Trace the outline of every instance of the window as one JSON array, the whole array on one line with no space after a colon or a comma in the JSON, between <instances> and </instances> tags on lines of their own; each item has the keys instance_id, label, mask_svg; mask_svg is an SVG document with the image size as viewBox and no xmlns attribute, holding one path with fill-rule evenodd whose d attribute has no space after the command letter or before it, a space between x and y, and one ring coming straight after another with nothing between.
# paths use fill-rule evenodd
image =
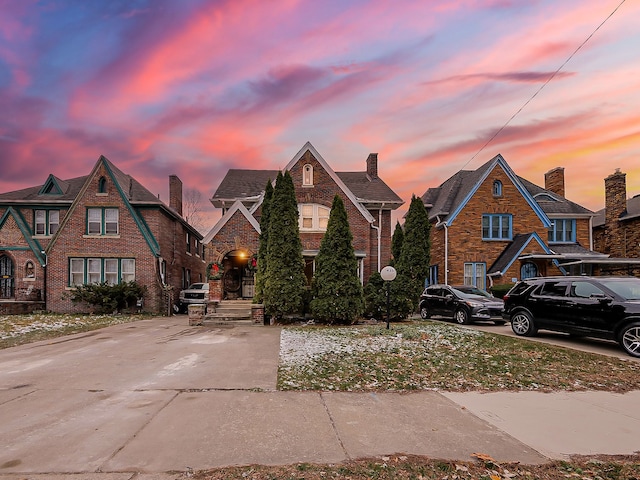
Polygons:
<instances>
[{"instance_id":1,"label":"window","mask_svg":"<svg viewBox=\"0 0 640 480\"><path fill-rule=\"evenodd\" d=\"M195 252L196 256L199 256L200 254L200 243L198 239L195 239Z\"/></svg>"},{"instance_id":2,"label":"window","mask_svg":"<svg viewBox=\"0 0 640 480\"><path fill-rule=\"evenodd\" d=\"M34 278L35 276L35 270L34 263L30 260L26 262L25 267L25 278Z\"/></svg>"},{"instance_id":3,"label":"window","mask_svg":"<svg viewBox=\"0 0 640 480\"><path fill-rule=\"evenodd\" d=\"M98 193L106 193L106 181L105 177L101 177L99 180L98 185Z\"/></svg>"},{"instance_id":4,"label":"window","mask_svg":"<svg viewBox=\"0 0 640 480\"><path fill-rule=\"evenodd\" d=\"M494 198L495 197L501 197L502 195L502 182L496 179L493 183L493 189L492 189Z\"/></svg>"},{"instance_id":5,"label":"window","mask_svg":"<svg viewBox=\"0 0 640 480\"><path fill-rule=\"evenodd\" d=\"M105 282L111 285L114 285L118 283L118 259L105 259L104 263L105 271Z\"/></svg>"},{"instance_id":6,"label":"window","mask_svg":"<svg viewBox=\"0 0 640 480\"><path fill-rule=\"evenodd\" d=\"M186 232L186 252L189 253L191 252L191 245L190 236L189 232Z\"/></svg>"},{"instance_id":7,"label":"window","mask_svg":"<svg viewBox=\"0 0 640 480\"><path fill-rule=\"evenodd\" d=\"M512 216L509 214L484 214L482 217L482 236L483 240L511 240L512 236Z\"/></svg>"},{"instance_id":8,"label":"window","mask_svg":"<svg viewBox=\"0 0 640 480\"><path fill-rule=\"evenodd\" d=\"M572 283L570 292L571 296L576 297L585 298L589 298L593 295L598 296L606 296L602 290L596 286L588 282L582 281L577 281Z\"/></svg>"},{"instance_id":9,"label":"window","mask_svg":"<svg viewBox=\"0 0 640 480\"><path fill-rule=\"evenodd\" d=\"M56 233L59 225L59 210L35 210L34 229L34 235L52 235Z\"/></svg>"},{"instance_id":10,"label":"window","mask_svg":"<svg viewBox=\"0 0 640 480\"><path fill-rule=\"evenodd\" d=\"M438 283L438 265L431 265L429 268L428 278L427 281L427 285L433 285Z\"/></svg>"},{"instance_id":11,"label":"window","mask_svg":"<svg viewBox=\"0 0 640 480\"><path fill-rule=\"evenodd\" d=\"M100 283L107 283L112 285L135 280L135 259L103 258L70 258L69 263L69 286Z\"/></svg>"},{"instance_id":12,"label":"window","mask_svg":"<svg viewBox=\"0 0 640 480\"><path fill-rule=\"evenodd\" d=\"M539 295L544 296L564 296L567 288L568 282L564 281L550 281L545 283L540 287Z\"/></svg>"},{"instance_id":13,"label":"window","mask_svg":"<svg viewBox=\"0 0 640 480\"><path fill-rule=\"evenodd\" d=\"M87 208L87 233L90 235L117 235L119 232L119 210L116 208Z\"/></svg>"},{"instance_id":14,"label":"window","mask_svg":"<svg viewBox=\"0 0 640 480\"><path fill-rule=\"evenodd\" d=\"M303 186L312 186L313 184L313 166L309 164L305 164L303 168Z\"/></svg>"},{"instance_id":15,"label":"window","mask_svg":"<svg viewBox=\"0 0 640 480\"><path fill-rule=\"evenodd\" d=\"M481 289L485 289L486 263L464 263L464 285L471 285Z\"/></svg>"},{"instance_id":16,"label":"window","mask_svg":"<svg viewBox=\"0 0 640 480\"><path fill-rule=\"evenodd\" d=\"M301 230L305 230L326 231L327 226L330 213L330 209L317 204L303 204L298 206L300 214L299 225Z\"/></svg>"},{"instance_id":17,"label":"window","mask_svg":"<svg viewBox=\"0 0 640 480\"><path fill-rule=\"evenodd\" d=\"M537 277L538 275L538 270L536 265L532 262L525 262L521 267L521 280L524 280L530 278Z\"/></svg>"},{"instance_id":18,"label":"window","mask_svg":"<svg viewBox=\"0 0 640 480\"><path fill-rule=\"evenodd\" d=\"M549 243L575 243L576 239L576 223L575 219L552 219L548 232L548 239Z\"/></svg>"}]
</instances>

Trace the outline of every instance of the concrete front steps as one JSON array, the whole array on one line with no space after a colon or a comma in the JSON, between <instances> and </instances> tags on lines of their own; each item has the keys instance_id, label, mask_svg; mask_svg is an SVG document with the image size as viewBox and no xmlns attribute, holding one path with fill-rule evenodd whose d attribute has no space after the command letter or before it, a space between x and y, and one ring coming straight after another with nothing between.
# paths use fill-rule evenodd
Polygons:
<instances>
[{"instance_id":1,"label":"concrete front steps","mask_svg":"<svg viewBox=\"0 0 640 480\"><path fill-rule=\"evenodd\" d=\"M209 305L207 313L203 320L203 325L218 325L222 324L239 325L253 325L252 316L252 300L222 300L215 306L212 304Z\"/></svg>"}]
</instances>

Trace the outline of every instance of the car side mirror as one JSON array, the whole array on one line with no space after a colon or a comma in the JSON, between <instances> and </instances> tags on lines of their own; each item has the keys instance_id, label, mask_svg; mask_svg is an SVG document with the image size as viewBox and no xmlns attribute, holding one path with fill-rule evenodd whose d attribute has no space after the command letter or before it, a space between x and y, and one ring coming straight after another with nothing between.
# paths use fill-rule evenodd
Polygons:
<instances>
[{"instance_id":1,"label":"car side mirror","mask_svg":"<svg viewBox=\"0 0 640 480\"><path fill-rule=\"evenodd\" d=\"M590 295L591 300L592 299L597 300L601 303L606 304L612 303L613 299L604 294L600 293Z\"/></svg>"}]
</instances>

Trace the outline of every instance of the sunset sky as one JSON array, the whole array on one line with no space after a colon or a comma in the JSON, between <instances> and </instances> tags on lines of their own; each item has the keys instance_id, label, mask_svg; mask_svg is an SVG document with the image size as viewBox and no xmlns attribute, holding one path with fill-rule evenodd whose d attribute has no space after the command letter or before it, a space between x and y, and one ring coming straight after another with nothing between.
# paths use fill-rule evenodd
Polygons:
<instances>
[{"instance_id":1,"label":"sunset sky","mask_svg":"<svg viewBox=\"0 0 640 480\"><path fill-rule=\"evenodd\" d=\"M208 211L207 231L217 218L208 201L229 168L282 169L308 140L336 171L363 171L369 152L379 153L379 175L406 201L443 182L460 169L475 169L500 152L517 174L543 187L545 171L564 166L567 198L596 211L604 206L604 178L619 168L627 174L627 195L640 194L640 1L628 0L374 0L370 1L128 0L0 0L0 193L42 184L50 173L64 179L88 174L101 153L168 203L168 175L177 173L186 189L198 189Z\"/></svg>"}]
</instances>

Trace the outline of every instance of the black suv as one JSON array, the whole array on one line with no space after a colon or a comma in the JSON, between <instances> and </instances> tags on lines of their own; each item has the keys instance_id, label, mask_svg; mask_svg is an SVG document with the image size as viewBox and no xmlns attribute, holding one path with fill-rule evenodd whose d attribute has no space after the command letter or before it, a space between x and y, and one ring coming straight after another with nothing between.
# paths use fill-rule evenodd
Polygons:
<instances>
[{"instance_id":1,"label":"black suv","mask_svg":"<svg viewBox=\"0 0 640 480\"><path fill-rule=\"evenodd\" d=\"M527 279L519 282L504 296L505 306L503 313L504 319L511 321L512 329L517 336L534 336L540 328L563 332L578 336L587 336L616 340L628 354L635 357L640 357L640 279L635 277L579 277L551 277Z\"/></svg>"},{"instance_id":2,"label":"black suv","mask_svg":"<svg viewBox=\"0 0 640 480\"><path fill-rule=\"evenodd\" d=\"M421 317L426 320L432 316L443 316L454 319L458 324L468 324L476 320L493 321L500 326L507 322L502 318L503 300L494 297L485 291L471 286L431 285L424 290L420 298L419 306Z\"/></svg>"}]
</instances>

